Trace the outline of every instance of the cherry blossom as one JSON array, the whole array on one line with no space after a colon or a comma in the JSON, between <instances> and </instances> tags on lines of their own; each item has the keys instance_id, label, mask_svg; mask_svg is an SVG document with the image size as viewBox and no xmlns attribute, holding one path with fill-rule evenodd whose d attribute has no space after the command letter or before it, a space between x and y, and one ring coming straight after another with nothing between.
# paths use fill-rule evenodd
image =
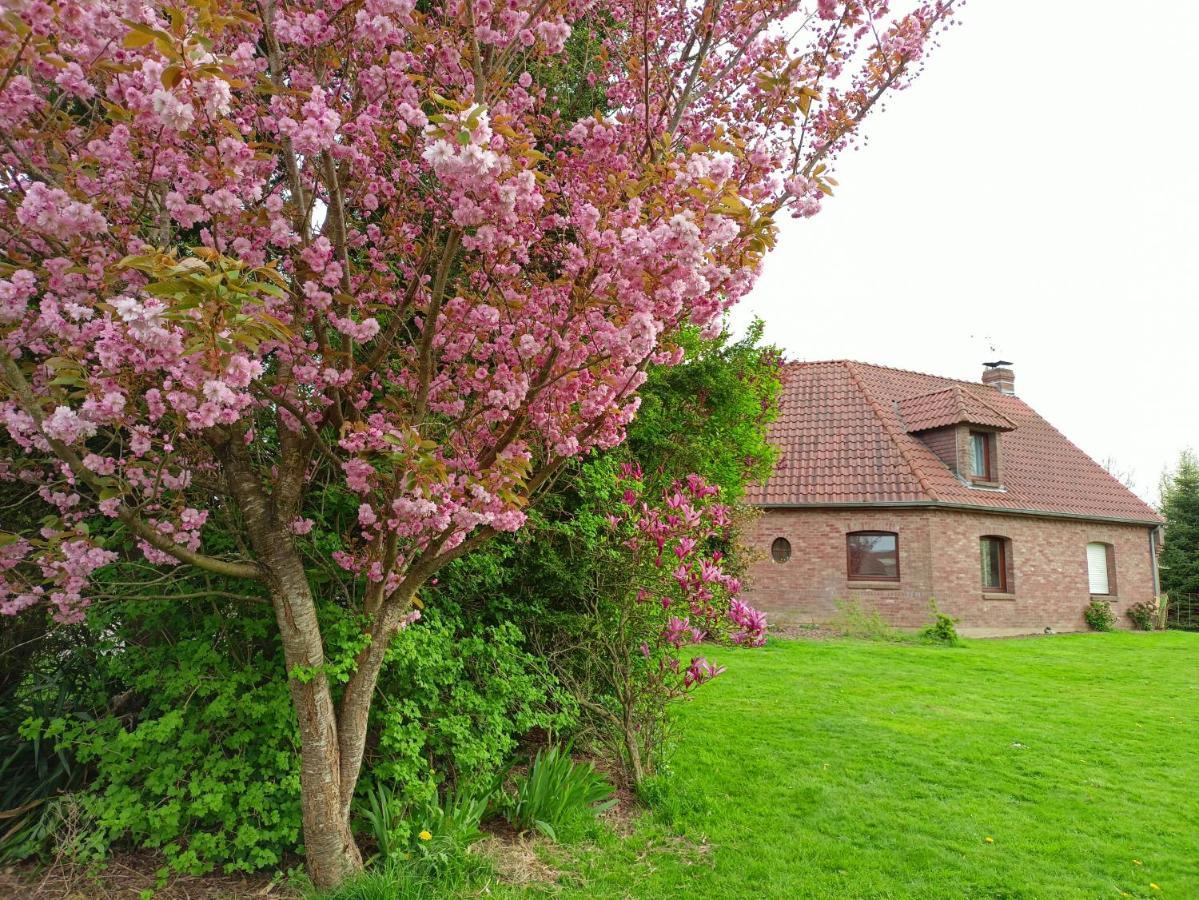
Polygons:
<instances>
[{"instance_id":1,"label":"cherry blossom","mask_svg":"<svg viewBox=\"0 0 1199 900\"><path fill-rule=\"evenodd\" d=\"M500 532L516 530L568 460L621 443L649 367L679 361L672 337L684 323L712 332L751 287L776 236L776 215L814 215L835 187L830 168L887 91L906 88L952 13L952 0L915 0L898 10L882 0L818 1L814 10L788 0L697 0L684 6L611 0L470 0L180 4L174 7L103 0L13 3L0 24L0 358L4 372L0 421L15 452L0 474L34 484L53 515L46 534L14 535L0 563L0 613L47 602L61 620L77 620L89 600L88 578L111 557L85 527L90 516L127 532L151 565L192 565L220 577L260 581L276 606L288 664L319 675L294 687L307 773L340 766L341 780L305 778L305 840L316 883L328 886L360 862L346 823L365 741L365 714L389 639L417 613L417 590L443 566ZM330 478L355 495L360 511L331 560L347 574L349 616L364 629L364 649L335 709L302 551L315 552L306 512ZM672 608L687 627L756 630L750 621L710 620L710 597L734 587L719 568L692 565L674 533L717 522L720 507L681 484L678 501L647 513L639 539L686 569ZM237 526L236 551L212 551L206 510ZM694 684L714 674L699 663L687 669Z\"/></svg>"}]
</instances>

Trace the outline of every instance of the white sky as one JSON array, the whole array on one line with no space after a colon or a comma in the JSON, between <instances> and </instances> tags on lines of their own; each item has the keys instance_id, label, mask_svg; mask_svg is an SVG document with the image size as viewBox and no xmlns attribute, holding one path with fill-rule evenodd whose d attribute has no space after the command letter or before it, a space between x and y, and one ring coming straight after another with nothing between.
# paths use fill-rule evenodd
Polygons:
<instances>
[{"instance_id":1,"label":"white sky","mask_svg":"<svg viewBox=\"0 0 1199 900\"><path fill-rule=\"evenodd\" d=\"M835 167L840 189L813 220L787 220L759 284L733 315L735 325L757 314L767 322L766 336L792 359L850 358L977 381L985 359L1014 360L1017 394L1094 458L1131 470L1137 492L1154 502L1160 474L1186 446L1199 449L1199 107L1194 91L1199 0L1167 0L1145 5L1107 0L970 0L915 84L867 122L865 148L845 154Z\"/></svg>"}]
</instances>

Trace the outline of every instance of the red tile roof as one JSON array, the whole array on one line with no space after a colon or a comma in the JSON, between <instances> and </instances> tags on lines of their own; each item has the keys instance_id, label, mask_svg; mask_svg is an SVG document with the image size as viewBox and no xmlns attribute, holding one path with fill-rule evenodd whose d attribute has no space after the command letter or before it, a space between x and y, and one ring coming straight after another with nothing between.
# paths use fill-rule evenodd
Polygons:
<instances>
[{"instance_id":1,"label":"red tile roof","mask_svg":"<svg viewBox=\"0 0 1199 900\"><path fill-rule=\"evenodd\" d=\"M1013 423L964 386L956 384L951 387L898 401L898 411L909 432L915 433L962 423L990 427L1007 432L1015 428Z\"/></svg>"},{"instance_id":2,"label":"red tile roof","mask_svg":"<svg viewBox=\"0 0 1199 900\"><path fill-rule=\"evenodd\" d=\"M1153 510L1015 396L1004 394L990 386L869 364L841 361L792 363L785 366L780 415L770 428L770 437L781 453L774 474L762 485L750 489L747 500L758 505L819 505L849 503L928 503L1153 523L1162 521ZM974 489L960 480L914 432L964 421L1007 431L1000 436L1003 490Z\"/></svg>"}]
</instances>

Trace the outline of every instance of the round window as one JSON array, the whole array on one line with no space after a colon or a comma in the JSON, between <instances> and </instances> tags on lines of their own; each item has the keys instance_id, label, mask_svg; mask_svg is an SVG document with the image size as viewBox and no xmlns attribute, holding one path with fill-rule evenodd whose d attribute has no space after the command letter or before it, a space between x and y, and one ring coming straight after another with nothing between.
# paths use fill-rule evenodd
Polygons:
<instances>
[{"instance_id":1,"label":"round window","mask_svg":"<svg viewBox=\"0 0 1199 900\"><path fill-rule=\"evenodd\" d=\"M773 560L777 563L784 563L789 560L791 553L791 546L788 540L782 537L778 537L773 542L771 548L771 553Z\"/></svg>"}]
</instances>

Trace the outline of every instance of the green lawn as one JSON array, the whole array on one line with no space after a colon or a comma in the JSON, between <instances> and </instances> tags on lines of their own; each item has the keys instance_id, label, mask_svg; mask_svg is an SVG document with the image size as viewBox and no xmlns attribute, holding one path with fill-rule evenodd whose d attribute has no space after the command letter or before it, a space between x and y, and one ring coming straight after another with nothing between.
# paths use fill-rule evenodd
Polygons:
<instances>
[{"instance_id":1,"label":"green lawn","mask_svg":"<svg viewBox=\"0 0 1199 900\"><path fill-rule=\"evenodd\" d=\"M797 897L919 897L1086 898L1132 896L1199 898L1199 634L1095 634L967 643L958 649L887 643L775 641L762 650L720 652L729 673L698 692L679 712L674 790L691 807L671 829L645 818L630 837L603 836L596 844L543 850L544 857L564 874L552 891L557 896L706 898Z\"/></svg>"}]
</instances>

